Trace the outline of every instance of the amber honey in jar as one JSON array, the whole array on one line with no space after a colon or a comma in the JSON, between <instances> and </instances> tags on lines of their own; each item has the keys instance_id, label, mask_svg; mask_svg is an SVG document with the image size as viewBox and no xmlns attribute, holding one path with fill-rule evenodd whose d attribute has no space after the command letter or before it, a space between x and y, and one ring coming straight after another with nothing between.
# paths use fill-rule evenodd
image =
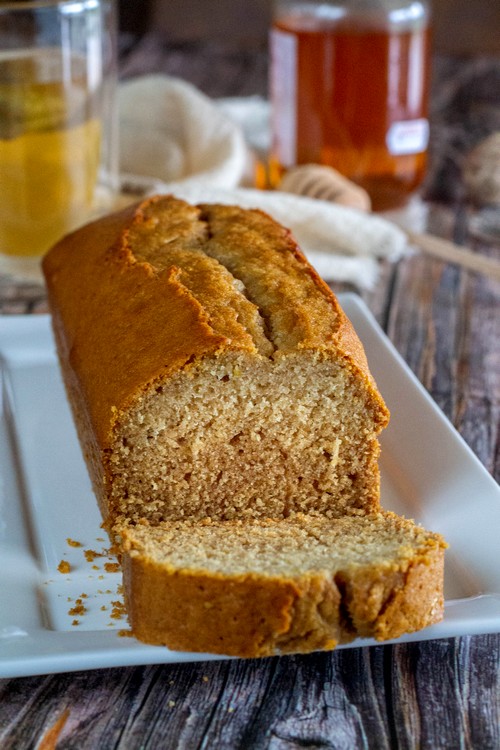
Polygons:
<instances>
[{"instance_id":1,"label":"amber honey in jar","mask_svg":"<svg viewBox=\"0 0 500 750\"><path fill-rule=\"evenodd\" d=\"M421 183L425 173L429 128L427 107L429 79L429 8L425 0L346 0L342 2L293 2L282 0L276 4L270 43L270 90L272 106L272 142L269 173L271 185L275 186L286 169L297 164L316 163L333 167L368 191L375 211L402 206Z\"/></svg>"}]
</instances>

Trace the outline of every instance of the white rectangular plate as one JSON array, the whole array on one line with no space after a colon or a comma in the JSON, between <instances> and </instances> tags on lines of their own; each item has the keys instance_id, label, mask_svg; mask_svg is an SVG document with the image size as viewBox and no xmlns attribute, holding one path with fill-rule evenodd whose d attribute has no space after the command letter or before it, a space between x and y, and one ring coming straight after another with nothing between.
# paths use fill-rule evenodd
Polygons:
<instances>
[{"instance_id":1,"label":"white rectangular plate","mask_svg":"<svg viewBox=\"0 0 500 750\"><path fill-rule=\"evenodd\" d=\"M0 678L105 667L221 659L212 655L173 652L161 647L149 647L122 633L128 627L120 612L120 574L113 571L113 559L107 555L104 534L61 383L48 316L0 317L0 362L3 387L0 432ZM344 294L340 300L364 344L373 374L392 413L391 424L382 437L382 497L384 506L420 521L428 528L442 533L450 544L446 560L445 592L446 606L444 622L398 640L402 642L500 631L500 489L427 394L357 296ZM358 640L346 647L373 645L373 640ZM69 563L70 573L58 572L60 561Z\"/></svg>"}]
</instances>

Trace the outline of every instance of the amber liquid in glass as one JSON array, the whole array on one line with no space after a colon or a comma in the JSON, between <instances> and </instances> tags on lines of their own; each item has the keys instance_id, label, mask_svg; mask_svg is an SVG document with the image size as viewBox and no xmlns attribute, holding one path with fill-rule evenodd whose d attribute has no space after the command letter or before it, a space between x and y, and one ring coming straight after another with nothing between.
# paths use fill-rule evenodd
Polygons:
<instances>
[{"instance_id":1,"label":"amber liquid in glass","mask_svg":"<svg viewBox=\"0 0 500 750\"><path fill-rule=\"evenodd\" d=\"M427 28L395 30L390 28L368 27L350 20L328 21L307 17L307 23L301 24L300 16L293 15L276 20L271 37L271 94L273 102L273 140L270 168L270 182L275 185L286 168L296 164L317 163L333 167L368 191L374 210L383 210L403 205L423 179L426 166L429 33Z\"/></svg>"},{"instance_id":2,"label":"amber liquid in glass","mask_svg":"<svg viewBox=\"0 0 500 750\"><path fill-rule=\"evenodd\" d=\"M46 49L35 55L29 51L24 55L0 55L0 252L5 255L24 257L41 255L63 235L83 222L92 213L101 145L101 120L92 110L92 100L86 88L85 78L72 82L69 94L63 82L50 80L53 67L59 72L59 53Z\"/></svg>"}]
</instances>

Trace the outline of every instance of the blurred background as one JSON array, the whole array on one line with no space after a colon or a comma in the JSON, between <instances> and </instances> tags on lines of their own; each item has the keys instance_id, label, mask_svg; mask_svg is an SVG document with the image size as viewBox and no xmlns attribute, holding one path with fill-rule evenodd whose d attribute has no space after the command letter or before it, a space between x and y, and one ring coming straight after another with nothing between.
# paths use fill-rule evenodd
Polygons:
<instances>
[{"instance_id":1,"label":"blurred background","mask_svg":"<svg viewBox=\"0 0 500 750\"><path fill-rule=\"evenodd\" d=\"M213 0L137 0L133 3L121 0L121 27L126 32L134 34L154 31L175 44L211 39L243 50L265 47L271 15L272 0ZM500 2L496 0L433 0L434 32L434 45L437 53L470 56L479 53L500 55Z\"/></svg>"},{"instance_id":2,"label":"blurred background","mask_svg":"<svg viewBox=\"0 0 500 750\"><path fill-rule=\"evenodd\" d=\"M209 96L216 98L258 95L264 97L268 95L268 34L272 10L272 0L139 0L132 2L119 0L120 22L120 74L122 78L160 72L188 80ZM433 46L430 115L431 128L429 150L431 165L422 193L429 200L457 201L463 197L462 162L468 152L493 133L500 131L500 0L432 0L432 22Z\"/></svg>"}]
</instances>

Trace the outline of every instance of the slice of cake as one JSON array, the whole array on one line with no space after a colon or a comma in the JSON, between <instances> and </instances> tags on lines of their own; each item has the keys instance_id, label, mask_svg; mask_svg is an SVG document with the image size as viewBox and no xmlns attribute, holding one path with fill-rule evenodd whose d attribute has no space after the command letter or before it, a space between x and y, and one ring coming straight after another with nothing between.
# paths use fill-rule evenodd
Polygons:
<instances>
[{"instance_id":1,"label":"slice of cake","mask_svg":"<svg viewBox=\"0 0 500 750\"><path fill-rule=\"evenodd\" d=\"M444 546L443 539L392 513L379 513L358 518L348 517L333 519L312 515L279 520L254 520L198 523L191 521L164 523L155 527L140 524L124 531L123 559L125 599L133 632L142 641L185 651L201 651L248 657L333 648L358 636L387 640L424 627L441 619L443 610L442 582Z\"/></svg>"}]
</instances>

